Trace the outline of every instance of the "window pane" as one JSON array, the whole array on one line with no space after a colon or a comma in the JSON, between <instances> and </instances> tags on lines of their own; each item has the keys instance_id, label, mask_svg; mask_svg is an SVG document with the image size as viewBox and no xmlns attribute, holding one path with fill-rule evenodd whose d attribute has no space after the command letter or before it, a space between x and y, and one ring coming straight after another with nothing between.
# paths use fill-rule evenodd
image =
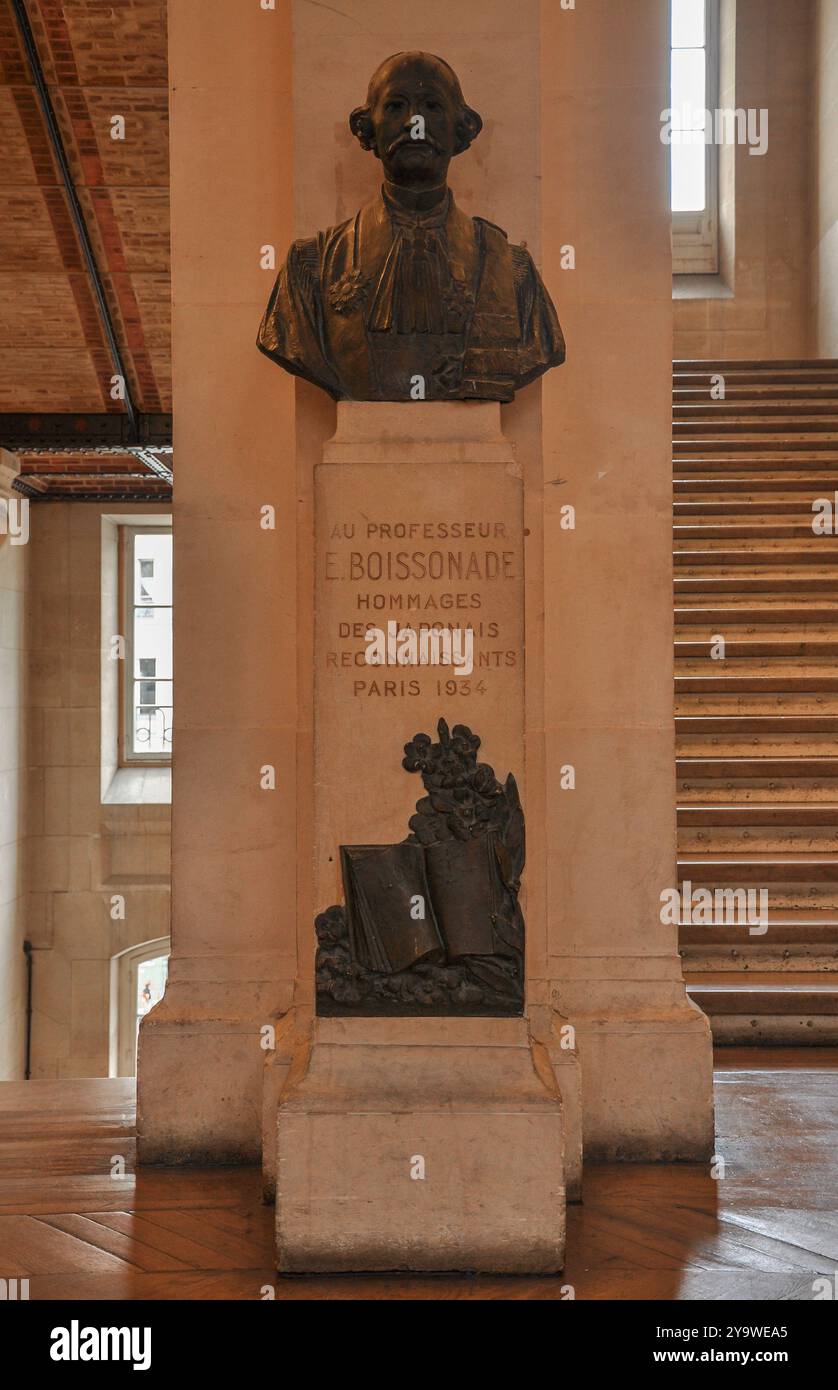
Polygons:
<instances>
[{"instance_id":1,"label":"window pane","mask_svg":"<svg viewBox=\"0 0 838 1390\"><path fill-rule=\"evenodd\" d=\"M154 682L140 681L133 682L133 696L131 710L134 753L155 756L170 756L172 749L172 682L159 680Z\"/></svg>"},{"instance_id":2,"label":"window pane","mask_svg":"<svg viewBox=\"0 0 838 1390\"><path fill-rule=\"evenodd\" d=\"M139 532L133 536L133 603L130 616L131 666L127 673L126 728L127 754L159 759L171 756L173 713L172 593L172 534L167 531L151 534Z\"/></svg>"},{"instance_id":3,"label":"window pane","mask_svg":"<svg viewBox=\"0 0 838 1390\"><path fill-rule=\"evenodd\" d=\"M151 660L155 662L153 670L156 677L168 680L172 675L172 610L168 608L150 608L138 607L135 611L134 634L134 676L143 675L140 663Z\"/></svg>"},{"instance_id":4,"label":"window pane","mask_svg":"<svg viewBox=\"0 0 838 1390\"><path fill-rule=\"evenodd\" d=\"M672 0L672 48L702 47L705 42L705 0Z\"/></svg>"},{"instance_id":5,"label":"window pane","mask_svg":"<svg viewBox=\"0 0 838 1390\"><path fill-rule=\"evenodd\" d=\"M694 136L695 143L681 143L674 140L671 147L672 211L704 211L706 204L706 150L703 138L699 140Z\"/></svg>"},{"instance_id":6,"label":"window pane","mask_svg":"<svg viewBox=\"0 0 838 1390\"><path fill-rule=\"evenodd\" d=\"M134 550L134 603L172 604L172 534L140 534L135 537Z\"/></svg>"},{"instance_id":7,"label":"window pane","mask_svg":"<svg viewBox=\"0 0 838 1390\"><path fill-rule=\"evenodd\" d=\"M673 50L671 74L672 78L671 105L673 112L673 129L704 129L706 100L706 58L704 49Z\"/></svg>"}]
</instances>

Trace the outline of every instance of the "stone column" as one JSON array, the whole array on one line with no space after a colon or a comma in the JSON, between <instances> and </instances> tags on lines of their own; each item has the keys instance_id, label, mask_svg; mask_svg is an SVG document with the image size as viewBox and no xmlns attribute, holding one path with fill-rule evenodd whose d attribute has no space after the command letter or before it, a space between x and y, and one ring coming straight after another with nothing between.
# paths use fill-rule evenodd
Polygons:
<instances>
[{"instance_id":1,"label":"stone column","mask_svg":"<svg viewBox=\"0 0 838 1390\"><path fill-rule=\"evenodd\" d=\"M140 1159L147 1162L254 1160L260 1151L262 1065L261 1030L290 1000L296 971L296 871L305 858L297 843L297 544L293 383L258 354L254 340L274 276L269 247L282 254L292 238L291 15L287 3L270 10L238 0L175 0L169 7L171 122L173 342L174 356L175 715L173 776L172 951L167 995L142 1025L138 1069Z\"/></svg>"},{"instance_id":2,"label":"stone column","mask_svg":"<svg viewBox=\"0 0 838 1390\"><path fill-rule=\"evenodd\" d=\"M712 1154L711 1044L708 1020L685 996L675 929L660 922L660 892L677 886L673 678L671 374L672 302L667 150L659 140L661 112L669 105L669 5L663 0L637 0L629 6L588 0L571 11L549 3L541 6L541 131L544 276L558 303L568 342L568 364L543 383L543 456L545 508L545 726L546 730L549 956L553 1003L577 1029L582 1064L585 1158L696 1159ZM575 789L562 787L562 768L574 768ZM567 505L575 509L575 529L567 529Z\"/></svg>"}]
</instances>

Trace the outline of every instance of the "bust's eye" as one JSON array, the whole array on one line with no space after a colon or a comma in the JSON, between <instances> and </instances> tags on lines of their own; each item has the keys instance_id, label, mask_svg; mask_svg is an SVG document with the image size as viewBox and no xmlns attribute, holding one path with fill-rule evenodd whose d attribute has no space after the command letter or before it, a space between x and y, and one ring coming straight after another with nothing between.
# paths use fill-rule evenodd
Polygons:
<instances>
[{"instance_id":1,"label":"bust's eye","mask_svg":"<svg viewBox=\"0 0 838 1390\"><path fill-rule=\"evenodd\" d=\"M430 99L426 101L426 108L431 111L438 111L440 108L440 102L435 99Z\"/></svg>"},{"instance_id":2,"label":"bust's eye","mask_svg":"<svg viewBox=\"0 0 838 1390\"><path fill-rule=\"evenodd\" d=\"M401 109L404 104L402 99L398 98L391 98L385 104L385 111L396 111Z\"/></svg>"}]
</instances>

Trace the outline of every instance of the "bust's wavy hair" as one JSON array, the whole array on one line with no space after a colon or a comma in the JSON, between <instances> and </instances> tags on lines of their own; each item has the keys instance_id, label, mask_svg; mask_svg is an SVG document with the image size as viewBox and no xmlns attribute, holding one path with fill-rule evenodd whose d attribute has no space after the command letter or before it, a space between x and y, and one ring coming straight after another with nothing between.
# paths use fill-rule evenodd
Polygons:
<instances>
[{"instance_id":1,"label":"bust's wavy hair","mask_svg":"<svg viewBox=\"0 0 838 1390\"><path fill-rule=\"evenodd\" d=\"M355 108L349 118L350 129L365 150L375 150L371 109L380 75L394 59L421 59L430 65L437 65L442 70L440 74L451 90L460 109L456 125L456 130L458 138L454 153L459 154L465 152L482 129L483 122L479 113L466 104L457 75L448 63L436 55L418 51L404 51L392 55L381 63L370 79L365 105Z\"/></svg>"}]
</instances>

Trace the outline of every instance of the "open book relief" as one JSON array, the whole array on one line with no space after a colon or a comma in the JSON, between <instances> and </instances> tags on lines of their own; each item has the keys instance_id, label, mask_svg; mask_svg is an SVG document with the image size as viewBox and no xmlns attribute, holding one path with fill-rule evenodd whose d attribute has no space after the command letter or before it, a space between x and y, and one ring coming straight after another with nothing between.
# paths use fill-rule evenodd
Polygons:
<instances>
[{"instance_id":1,"label":"open book relief","mask_svg":"<svg viewBox=\"0 0 838 1390\"><path fill-rule=\"evenodd\" d=\"M440 719L437 742L421 733L405 746L404 770L421 774L425 790L409 823L410 834L399 844L340 846L345 905L332 906L317 917L317 1010L320 1015L520 1015L523 1010L524 922L517 899L525 855L524 818L513 774L501 785L489 764L477 763L480 738L463 724L452 730Z\"/></svg>"}]
</instances>

